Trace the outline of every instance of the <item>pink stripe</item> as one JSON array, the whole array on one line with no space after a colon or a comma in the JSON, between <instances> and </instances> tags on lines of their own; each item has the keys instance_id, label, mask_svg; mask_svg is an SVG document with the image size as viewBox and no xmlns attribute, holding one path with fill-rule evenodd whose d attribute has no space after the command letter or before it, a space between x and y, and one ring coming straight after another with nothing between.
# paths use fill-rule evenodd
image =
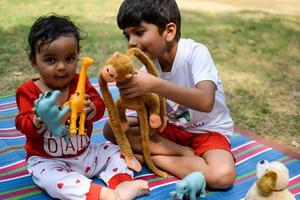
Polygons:
<instances>
[{"instance_id":1,"label":"pink stripe","mask_svg":"<svg viewBox=\"0 0 300 200\"><path fill-rule=\"evenodd\" d=\"M25 160L22 161L9 166L1 168L0 171L0 173L4 173L4 172L13 170L18 168L21 167L25 166L26 164Z\"/></svg>"},{"instance_id":2,"label":"pink stripe","mask_svg":"<svg viewBox=\"0 0 300 200\"><path fill-rule=\"evenodd\" d=\"M243 151L255 146L259 144L259 143L255 141L256 142L251 143L241 147L242 148L239 148L233 151L234 156L235 155Z\"/></svg>"},{"instance_id":3,"label":"pink stripe","mask_svg":"<svg viewBox=\"0 0 300 200\"><path fill-rule=\"evenodd\" d=\"M4 116L6 117L1 117L2 121L4 119L14 119L16 117L14 116Z\"/></svg>"},{"instance_id":4,"label":"pink stripe","mask_svg":"<svg viewBox=\"0 0 300 200\"><path fill-rule=\"evenodd\" d=\"M249 152L238 158L237 158L236 162L239 162L253 155L263 151L266 149L270 148L266 146L263 146L257 149L253 149L255 150Z\"/></svg>"},{"instance_id":5,"label":"pink stripe","mask_svg":"<svg viewBox=\"0 0 300 200\"><path fill-rule=\"evenodd\" d=\"M165 179L157 180L159 181L150 182L149 185L150 188L160 185L174 181L177 181L178 179L174 177L175 178L172 178L168 179L170 178Z\"/></svg>"},{"instance_id":6,"label":"pink stripe","mask_svg":"<svg viewBox=\"0 0 300 200\"><path fill-rule=\"evenodd\" d=\"M25 137L23 134L19 133L15 134L2 134L1 133L0 138L11 138L23 136Z\"/></svg>"},{"instance_id":7,"label":"pink stripe","mask_svg":"<svg viewBox=\"0 0 300 200\"><path fill-rule=\"evenodd\" d=\"M300 187L296 187L296 188L288 190L293 194L295 194L300 193Z\"/></svg>"},{"instance_id":8,"label":"pink stripe","mask_svg":"<svg viewBox=\"0 0 300 200\"><path fill-rule=\"evenodd\" d=\"M234 182L234 184L237 184L242 182L246 180L257 176L256 175L255 173L253 174L252 174L248 176Z\"/></svg>"},{"instance_id":9,"label":"pink stripe","mask_svg":"<svg viewBox=\"0 0 300 200\"><path fill-rule=\"evenodd\" d=\"M16 108L17 110L17 106L15 105L3 105L5 106L0 106L0 110L4 110Z\"/></svg>"},{"instance_id":10,"label":"pink stripe","mask_svg":"<svg viewBox=\"0 0 300 200\"><path fill-rule=\"evenodd\" d=\"M279 162L285 163L290 162L288 161L294 160L290 157L288 157L284 159Z\"/></svg>"},{"instance_id":11,"label":"pink stripe","mask_svg":"<svg viewBox=\"0 0 300 200\"><path fill-rule=\"evenodd\" d=\"M13 150L24 149L24 147L22 146L18 146L16 147L10 147L5 149L1 151L0 150L0 155L10 151Z\"/></svg>"},{"instance_id":12,"label":"pink stripe","mask_svg":"<svg viewBox=\"0 0 300 200\"><path fill-rule=\"evenodd\" d=\"M0 133L14 132L17 132L17 129L14 127L10 128L4 129L0 129Z\"/></svg>"},{"instance_id":13,"label":"pink stripe","mask_svg":"<svg viewBox=\"0 0 300 200\"><path fill-rule=\"evenodd\" d=\"M32 187L34 188L28 188L14 192L11 192L7 194L1 195L0 194L0 199L6 199L14 197L28 193L29 193L37 191L41 191L41 189L37 187Z\"/></svg>"},{"instance_id":14,"label":"pink stripe","mask_svg":"<svg viewBox=\"0 0 300 200\"><path fill-rule=\"evenodd\" d=\"M14 178L22 176L27 175L29 174L27 170L28 169L15 173L3 176L0 177L0 181L2 181L8 179Z\"/></svg>"},{"instance_id":15,"label":"pink stripe","mask_svg":"<svg viewBox=\"0 0 300 200\"><path fill-rule=\"evenodd\" d=\"M14 101L6 103L4 103L0 104L0 107L4 106L15 105L16 105L16 102Z\"/></svg>"},{"instance_id":16,"label":"pink stripe","mask_svg":"<svg viewBox=\"0 0 300 200\"><path fill-rule=\"evenodd\" d=\"M298 176L298 177L292 180L290 180L288 186L291 186L295 184L300 182L300 176Z\"/></svg>"}]
</instances>

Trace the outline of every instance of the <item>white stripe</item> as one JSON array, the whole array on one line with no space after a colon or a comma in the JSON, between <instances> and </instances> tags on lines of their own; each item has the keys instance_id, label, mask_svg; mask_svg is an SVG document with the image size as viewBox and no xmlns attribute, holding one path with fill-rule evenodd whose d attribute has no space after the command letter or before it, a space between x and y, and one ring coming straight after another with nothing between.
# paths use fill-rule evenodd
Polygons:
<instances>
[{"instance_id":1,"label":"white stripe","mask_svg":"<svg viewBox=\"0 0 300 200\"><path fill-rule=\"evenodd\" d=\"M297 178L300 177L300 174L297 175L289 179L289 181L292 181Z\"/></svg>"},{"instance_id":2,"label":"white stripe","mask_svg":"<svg viewBox=\"0 0 300 200\"><path fill-rule=\"evenodd\" d=\"M25 174L27 175L24 175L12 178L3 180L0 180L0 184L2 182L4 182L12 180L19 179L25 177L30 176L30 174Z\"/></svg>"},{"instance_id":3,"label":"white stripe","mask_svg":"<svg viewBox=\"0 0 300 200\"><path fill-rule=\"evenodd\" d=\"M16 130L16 128L14 127L10 128L0 128L0 131L5 131Z\"/></svg>"},{"instance_id":4,"label":"white stripe","mask_svg":"<svg viewBox=\"0 0 300 200\"><path fill-rule=\"evenodd\" d=\"M16 165L22 162L25 162L25 159L18 161L14 163L11 163L11 164L0 167L0 169L6 168L11 166Z\"/></svg>"},{"instance_id":5,"label":"white stripe","mask_svg":"<svg viewBox=\"0 0 300 200\"><path fill-rule=\"evenodd\" d=\"M24 138L26 136L22 135L21 136L9 137L0 137L0 139L15 139Z\"/></svg>"},{"instance_id":6,"label":"white stripe","mask_svg":"<svg viewBox=\"0 0 300 200\"><path fill-rule=\"evenodd\" d=\"M16 105L15 107L4 109L2 109L0 110L1 112L4 111L15 109L17 109Z\"/></svg>"},{"instance_id":7,"label":"white stripe","mask_svg":"<svg viewBox=\"0 0 300 200\"><path fill-rule=\"evenodd\" d=\"M177 182L179 180L169 182L159 185L155 186L151 188L150 187L150 191L158 188L172 184Z\"/></svg>"},{"instance_id":8,"label":"white stripe","mask_svg":"<svg viewBox=\"0 0 300 200\"><path fill-rule=\"evenodd\" d=\"M252 155L249 157L247 157L247 158L236 163L236 166L254 157L258 155L267 151L272 150L272 148L269 148L265 149L265 150Z\"/></svg>"},{"instance_id":9,"label":"white stripe","mask_svg":"<svg viewBox=\"0 0 300 200\"><path fill-rule=\"evenodd\" d=\"M147 176L151 176L155 174L153 173L149 173L147 174L143 174L133 177L136 178L142 178Z\"/></svg>"},{"instance_id":10,"label":"white stripe","mask_svg":"<svg viewBox=\"0 0 300 200\"><path fill-rule=\"evenodd\" d=\"M300 195L300 192L296 193L295 192L294 196Z\"/></svg>"},{"instance_id":11,"label":"white stripe","mask_svg":"<svg viewBox=\"0 0 300 200\"><path fill-rule=\"evenodd\" d=\"M254 140L253 140L249 142L235 148L231 149L231 151L234 151L243 147L247 145L251 144L255 142Z\"/></svg>"},{"instance_id":12,"label":"white stripe","mask_svg":"<svg viewBox=\"0 0 300 200\"><path fill-rule=\"evenodd\" d=\"M12 103L16 103L16 101L12 101L5 103L1 103L0 106L2 106L7 105Z\"/></svg>"}]
</instances>

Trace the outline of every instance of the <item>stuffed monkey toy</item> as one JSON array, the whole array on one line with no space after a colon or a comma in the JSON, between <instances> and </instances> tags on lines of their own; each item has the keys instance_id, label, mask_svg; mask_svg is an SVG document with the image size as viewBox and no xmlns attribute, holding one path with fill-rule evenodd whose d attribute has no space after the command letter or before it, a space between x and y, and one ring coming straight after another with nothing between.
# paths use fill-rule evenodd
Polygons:
<instances>
[{"instance_id":1,"label":"stuffed monkey toy","mask_svg":"<svg viewBox=\"0 0 300 200\"><path fill-rule=\"evenodd\" d=\"M139 119L143 154L145 162L151 171L162 177L167 177L168 174L158 169L151 160L151 156L149 148L149 128L158 128L158 131L162 131L166 125L166 119L165 100L156 94L152 93L148 93L144 95L133 98L126 98L120 94L120 98L114 103L113 99L108 89L107 83L121 81L132 77L136 71L135 67L132 60L133 56L137 57L147 68L148 73L158 77L158 73L155 68L152 62L144 52L137 48L132 48L127 51L127 54L123 54L116 52L107 60L105 65L100 72L99 79L99 84L103 98L107 108L113 131L122 154L125 158L128 167L136 171L140 171L142 167L133 154L131 147L125 134L125 132L128 128L128 124L126 116L126 109L135 110Z\"/></svg>"}]
</instances>

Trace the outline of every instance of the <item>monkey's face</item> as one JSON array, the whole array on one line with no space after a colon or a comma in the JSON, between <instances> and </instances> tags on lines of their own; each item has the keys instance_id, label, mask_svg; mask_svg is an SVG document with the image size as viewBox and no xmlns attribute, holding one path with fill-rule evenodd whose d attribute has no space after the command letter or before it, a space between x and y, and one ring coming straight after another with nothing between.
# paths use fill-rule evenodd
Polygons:
<instances>
[{"instance_id":1,"label":"monkey's face","mask_svg":"<svg viewBox=\"0 0 300 200\"><path fill-rule=\"evenodd\" d=\"M112 57L107 60L106 64L103 68L101 72L101 74L104 80L109 83L111 82L120 81L130 78L131 78L134 72L134 65L130 57L124 54L122 54L118 52L115 52Z\"/></svg>"}]
</instances>

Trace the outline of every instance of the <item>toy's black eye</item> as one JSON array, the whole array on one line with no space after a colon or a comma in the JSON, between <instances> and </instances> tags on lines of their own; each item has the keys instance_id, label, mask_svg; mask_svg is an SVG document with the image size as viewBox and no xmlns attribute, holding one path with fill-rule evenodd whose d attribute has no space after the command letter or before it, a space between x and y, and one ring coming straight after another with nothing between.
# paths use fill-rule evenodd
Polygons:
<instances>
[{"instance_id":1,"label":"toy's black eye","mask_svg":"<svg viewBox=\"0 0 300 200\"><path fill-rule=\"evenodd\" d=\"M266 161L262 160L261 159L260 164L264 164L265 162Z\"/></svg>"},{"instance_id":2,"label":"toy's black eye","mask_svg":"<svg viewBox=\"0 0 300 200\"><path fill-rule=\"evenodd\" d=\"M63 110L62 109L59 105L58 108L59 110Z\"/></svg>"}]
</instances>

